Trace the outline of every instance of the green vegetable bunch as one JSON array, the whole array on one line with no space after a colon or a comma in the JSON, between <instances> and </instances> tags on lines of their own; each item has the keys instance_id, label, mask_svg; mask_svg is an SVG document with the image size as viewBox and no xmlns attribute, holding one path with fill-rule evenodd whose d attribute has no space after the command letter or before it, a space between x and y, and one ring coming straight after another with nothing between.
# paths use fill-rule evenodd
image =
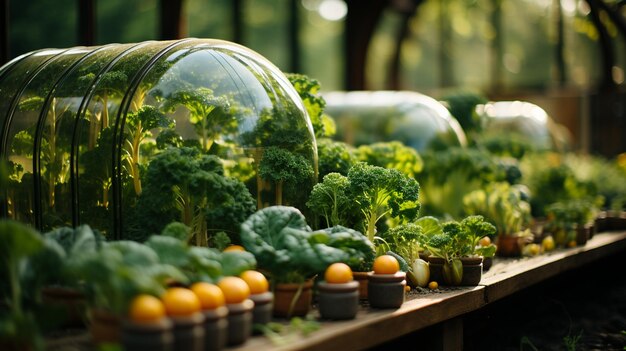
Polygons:
<instances>
[{"instance_id":1,"label":"green vegetable bunch","mask_svg":"<svg viewBox=\"0 0 626 351\"><path fill-rule=\"evenodd\" d=\"M321 179L330 173L339 173L345 176L353 165L358 162L357 151L349 144L327 138L317 138L319 178Z\"/></svg>"},{"instance_id":2,"label":"green vegetable bunch","mask_svg":"<svg viewBox=\"0 0 626 351\"><path fill-rule=\"evenodd\" d=\"M354 268L364 265L372 264L374 256L374 249L372 243L360 233L350 229L337 226L318 231L312 231L307 224L304 216L296 208L284 206L271 206L258 211L250 216L241 226L241 241L244 247L256 257L259 268L270 272L275 282L302 282L306 279L322 272L331 264L337 262L343 262Z\"/></svg>"},{"instance_id":3,"label":"green vegetable bunch","mask_svg":"<svg viewBox=\"0 0 626 351\"><path fill-rule=\"evenodd\" d=\"M302 74L290 73L286 73L287 77L298 93L304 104L314 129L316 138L332 136L335 133L336 127L333 119L324 113L326 102L323 97L319 94L320 86L319 81Z\"/></svg>"},{"instance_id":4,"label":"green vegetable bunch","mask_svg":"<svg viewBox=\"0 0 626 351\"><path fill-rule=\"evenodd\" d=\"M398 141L393 141L389 142L381 142L360 146L357 150L359 160L375 166L398 170L408 177L414 178L422 171L423 165L422 159L417 151L413 148L405 145Z\"/></svg>"},{"instance_id":5,"label":"green vegetable bunch","mask_svg":"<svg viewBox=\"0 0 626 351\"><path fill-rule=\"evenodd\" d=\"M235 237L239 226L256 208L255 200L243 183L233 178L225 176L221 160L215 156L201 154L198 149L182 147L184 148L168 148L156 156L150 163L145 175L145 186L142 195L137 199L133 238L141 240L153 233L158 233L171 221L180 221L191 228L191 240L201 246L207 246L211 230L216 232L223 231Z\"/></svg>"}]
</instances>

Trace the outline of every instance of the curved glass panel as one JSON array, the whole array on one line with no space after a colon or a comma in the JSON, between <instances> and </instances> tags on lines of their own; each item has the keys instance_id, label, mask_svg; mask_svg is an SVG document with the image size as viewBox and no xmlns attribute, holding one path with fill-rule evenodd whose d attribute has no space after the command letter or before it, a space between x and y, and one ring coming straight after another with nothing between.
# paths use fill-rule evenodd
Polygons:
<instances>
[{"instance_id":1,"label":"curved glass panel","mask_svg":"<svg viewBox=\"0 0 626 351\"><path fill-rule=\"evenodd\" d=\"M80 113L80 122L76 128L75 153L77 188L77 205L78 222L90 225L100 230L106 235L110 235L114 231L113 203L113 160L115 125L115 117L119 114L122 101L131 85L133 79L144 65L159 51L167 44L149 42L144 44L113 46L96 58L107 64L102 71L94 76L90 90Z\"/></svg>"},{"instance_id":2,"label":"curved glass panel","mask_svg":"<svg viewBox=\"0 0 626 351\"><path fill-rule=\"evenodd\" d=\"M332 92L323 95L327 102L326 112L335 119L337 127L336 139L355 145L369 144L382 141L399 141L419 151L450 146L466 146L465 134L456 120L442 104L427 96L413 92L379 91L375 92L357 91L355 92Z\"/></svg>"},{"instance_id":3,"label":"curved glass panel","mask_svg":"<svg viewBox=\"0 0 626 351\"><path fill-rule=\"evenodd\" d=\"M142 237L158 231L167 223L177 220L189 225L194 233L208 233L196 238L198 243L204 243L216 232L223 231L228 234L238 230L237 219L225 220L215 218L215 207L221 206L220 202L236 201L229 196L219 201L211 196L198 197L190 192L193 185L184 180L161 189L162 200L170 196L173 200L157 209L150 206L155 188L151 178L143 179L142 174L151 173L150 168L161 164L160 154L173 147L184 149L200 158L204 155L215 156L221 164L213 171L228 180L223 180L229 187L246 186L258 208L276 204L293 205L305 210L305 197L316 181L317 153L313 130L302 103L292 86L278 69L259 55L241 46L217 40L193 40L173 47L153 63L138 86L126 111L120 148L122 152L120 174L125 236ZM149 221L145 220L145 214L150 211L154 212ZM288 168L294 164L301 165L293 169ZM222 190L213 189L222 195Z\"/></svg>"},{"instance_id":4,"label":"curved glass panel","mask_svg":"<svg viewBox=\"0 0 626 351\"><path fill-rule=\"evenodd\" d=\"M519 136L531 143L537 149L544 150L552 148L552 139L550 133L550 123L554 124L545 111L540 107L532 103L520 101L499 101L477 106L476 110L479 115L485 117L486 123L484 134L489 135L514 134Z\"/></svg>"},{"instance_id":5,"label":"curved glass panel","mask_svg":"<svg viewBox=\"0 0 626 351\"><path fill-rule=\"evenodd\" d=\"M196 244L207 245L228 234L235 239L241 223L258 208L273 205L291 205L306 211L305 200L317 179L317 150L312 126L301 99L286 77L271 63L251 50L233 43L216 40L185 39L177 41L122 44L64 50L43 50L26 55L0 69L0 111L2 118L1 156L11 162L13 172L2 215L30 223L45 231L58 226L88 224L111 238L145 239L172 221L181 221L192 229L192 239Z\"/></svg>"},{"instance_id":6,"label":"curved glass panel","mask_svg":"<svg viewBox=\"0 0 626 351\"><path fill-rule=\"evenodd\" d=\"M23 173L19 179L20 187L8 195L9 217L41 227L42 205L54 211L58 208L69 206L69 203L57 203L55 198L56 192L54 179L69 175L69 168L65 169L55 167L42 169L40 174L37 173L40 152L43 158L52 159L57 158L57 153L62 154L57 148L55 136L56 132L42 133L40 117L47 118L52 121L56 121L64 114L68 107L67 101L52 101L49 106L45 106L47 97L54 85L70 66L89 51L81 47L59 53L48 61L34 75L21 89L12 104L8 119L8 132L6 141L8 160L17 167L22 169ZM48 126L48 130L56 130L56 123L52 123ZM41 184L37 181L38 177L43 178ZM35 197L40 196L40 203ZM33 55L34 59L40 55Z\"/></svg>"}]
</instances>

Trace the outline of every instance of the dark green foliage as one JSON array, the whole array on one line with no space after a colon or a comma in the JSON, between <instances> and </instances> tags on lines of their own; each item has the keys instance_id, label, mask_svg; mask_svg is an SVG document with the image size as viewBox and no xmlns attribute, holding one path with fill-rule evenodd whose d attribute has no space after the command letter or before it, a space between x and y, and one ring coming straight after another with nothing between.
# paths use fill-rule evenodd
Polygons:
<instances>
[{"instance_id":1,"label":"dark green foliage","mask_svg":"<svg viewBox=\"0 0 626 351\"><path fill-rule=\"evenodd\" d=\"M320 84L318 80L310 78L305 75L293 73L285 74L298 93L304 104L310 119L317 138L333 135L334 131L333 129L334 125L328 116L324 115L324 110L326 103L323 97L319 94Z\"/></svg>"},{"instance_id":2,"label":"dark green foliage","mask_svg":"<svg viewBox=\"0 0 626 351\"><path fill-rule=\"evenodd\" d=\"M488 102L486 97L479 93L466 90L455 90L457 91L452 91L442 96L441 100L445 101L450 112L457 120L466 133L478 133L483 130L485 122L483 118L476 113L475 109L478 104L484 104Z\"/></svg>"},{"instance_id":3,"label":"dark green foliage","mask_svg":"<svg viewBox=\"0 0 626 351\"><path fill-rule=\"evenodd\" d=\"M151 233L158 233L170 222L179 221L190 227L192 235L198 244L207 245L207 231L225 231L230 234L236 234L240 223L255 211L255 202L243 184L237 180L225 176L221 162L216 156L201 154L199 150L188 148L169 148L156 156L150 163L144 178L145 188L137 202L135 220L136 233L131 233L132 237L139 240L147 238Z\"/></svg>"},{"instance_id":4,"label":"dark green foliage","mask_svg":"<svg viewBox=\"0 0 626 351\"><path fill-rule=\"evenodd\" d=\"M259 268L269 271L277 282L300 282L316 274L323 272L328 265L337 262L348 262L354 267L359 265L371 259L373 247L367 243L367 239L359 233L346 228L330 228L326 230L312 232L308 226L304 217L296 208L283 206L271 206L258 211L249 217L241 226L241 240L244 247L256 256Z\"/></svg>"},{"instance_id":5,"label":"dark green foliage","mask_svg":"<svg viewBox=\"0 0 626 351\"><path fill-rule=\"evenodd\" d=\"M419 245L427 240L423 232L422 227L414 223L406 223L393 227L381 234L381 237L387 245L387 249L403 257L406 262L413 262L414 260L419 258L419 251L423 248Z\"/></svg>"},{"instance_id":6,"label":"dark green foliage","mask_svg":"<svg viewBox=\"0 0 626 351\"><path fill-rule=\"evenodd\" d=\"M319 178L321 179L328 174L333 172L347 175L348 171L358 160L355 149L351 146L343 142L335 141L328 138L317 138Z\"/></svg>"},{"instance_id":7,"label":"dark green foliage","mask_svg":"<svg viewBox=\"0 0 626 351\"><path fill-rule=\"evenodd\" d=\"M183 242L188 242L191 237L191 228L184 224L179 222L171 222L165 226L161 232L161 236L167 236L175 238Z\"/></svg>"},{"instance_id":8,"label":"dark green foliage","mask_svg":"<svg viewBox=\"0 0 626 351\"><path fill-rule=\"evenodd\" d=\"M407 177L397 170L373 166L363 163L357 163L350 170L348 174L350 196L354 199L363 215L363 228L367 233L369 239L373 241L376 231L376 223L382 218L388 215L393 218L410 221L416 218L419 212L420 204L418 200L419 194L419 185L415 179Z\"/></svg>"},{"instance_id":9,"label":"dark green foliage","mask_svg":"<svg viewBox=\"0 0 626 351\"><path fill-rule=\"evenodd\" d=\"M337 173L329 173L324 178L322 182L315 185L312 190L306 205L316 215L324 218L325 223L327 227L339 225L349 226L355 224L355 216L356 204L349 194L349 181L347 177Z\"/></svg>"},{"instance_id":10,"label":"dark green foliage","mask_svg":"<svg viewBox=\"0 0 626 351\"><path fill-rule=\"evenodd\" d=\"M276 204L280 205L283 204L283 194L285 190L291 193L297 192L297 189L307 188L312 182L314 175L314 171L309 161L302 156L285 149L277 147L269 147L264 151L258 171L260 177L274 183L276 196Z\"/></svg>"}]
</instances>

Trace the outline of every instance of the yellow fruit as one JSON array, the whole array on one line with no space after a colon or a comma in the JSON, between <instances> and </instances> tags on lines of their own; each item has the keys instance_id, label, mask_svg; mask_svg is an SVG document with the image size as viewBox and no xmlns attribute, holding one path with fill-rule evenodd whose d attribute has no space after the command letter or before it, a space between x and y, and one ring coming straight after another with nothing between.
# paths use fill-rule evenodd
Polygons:
<instances>
[{"instance_id":1,"label":"yellow fruit","mask_svg":"<svg viewBox=\"0 0 626 351\"><path fill-rule=\"evenodd\" d=\"M132 321L140 323L157 321L164 317L166 312L163 303L157 298L153 296L145 294L141 294L134 298L131 303L129 311L129 316Z\"/></svg>"},{"instance_id":2,"label":"yellow fruit","mask_svg":"<svg viewBox=\"0 0 626 351\"><path fill-rule=\"evenodd\" d=\"M353 276L351 268L347 265L343 263L334 263L327 268L325 272L324 278L327 283L336 284L340 284L349 282L353 280Z\"/></svg>"},{"instance_id":3,"label":"yellow fruit","mask_svg":"<svg viewBox=\"0 0 626 351\"><path fill-rule=\"evenodd\" d=\"M223 250L223 252L236 251L246 251L245 248L239 245L231 245L227 247Z\"/></svg>"},{"instance_id":4,"label":"yellow fruit","mask_svg":"<svg viewBox=\"0 0 626 351\"><path fill-rule=\"evenodd\" d=\"M547 236L542 240L542 244L543 250L547 252L550 251L554 250L555 246L555 242L553 237L550 235L548 236Z\"/></svg>"},{"instance_id":5,"label":"yellow fruit","mask_svg":"<svg viewBox=\"0 0 626 351\"><path fill-rule=\"evenodd\" d=\"M481 246L485 247L491 245L492 242L491 239L487 236L484 237L479 240L480 247Z\"/></svg>"},{"instance_id":6,"label":"yellow fruit","mask_svg":"<svg viewBox=\"0 0 626 351\"><path fill-rule=\"evenodd\" d=\"M404 289L405 289L405 292L410 292L411 291L411 287L407 285L406 285Z\"/></svg>"},{"instance_id":7,"label":"yellow fruit","mask_svg":"<svg viewBox=\"0 0 626 351\"><path fill-rule=\"evenodd\" d=\"M428 288L432 290L434 290L438 289L438 283L436 281L432 281L428 284Z\"/></svg>"},{"instance_id":8,"label":"yellow fruit","mask_svg":"<svg viewBox=\"0 0 626 351\"><path fill-rule=\"evenodd\" d=\"M218 285L224 294L226 303L229 304L240 303L244 301L249 297L250 293L250 289L247 283L242 279L238 277L225 277L218 282Z\"/></svg>"},{"instance_id":9,"label":"yellow fruit","mask_svg":"<svg viewBox=\"0 0 626 351\"><path fill-rule=\"evenodd\" d=\"M200 302L202 310L212 310L225 305L225 298L223 293L221 289L216 285L204 282L200 282L193 284L190 288L194 294L198 297Z\"/></svg>"},{"instance_id":10,"label":"yellow fruit","mask_svg":"<svg viewBox=\"0 0 626 351\"><path fill-rule=\"evenodd\" d=\"M261 273L257 271L252 270L248 270L244 272L239 276L247 283L251 294L259 294L267 292L269 288L269 284L265 276Z\"/></svg>"},{"instance_id":11,"label":"yellow fruit","mask_svg":"<svg viewBox=\"0 0 626 351\"><path fill-rule=\"evenodd\" d=\"M161 299L165 307L166 313L170 316L188 316L201 310L201 304L199 299L194 292L186 288L176 287L167 289Z\"/></svg>"},{"instance_id":12,"label":"yellow fruit","mask_svg":"<svg viewBox=\"0 0 626 351\"><path fill-rule=\"evenodd\" d=\"M535 243L533 243L526 245L523 249L523 254L529 256L535 256L540 253L541 247L541 246Z\"/></svg>"},{"instance_id":13,"label":"yellow fruit","mask_svg":"<svg viewBox=\"0 0 626 351\"><path fill-rule=\"evenodd\" d=\"M394 274L398 272L400 268L399 263L395 257L388 255L383 255L376 258L373 264L374 274Z\"/></svg>"}]
</instances>

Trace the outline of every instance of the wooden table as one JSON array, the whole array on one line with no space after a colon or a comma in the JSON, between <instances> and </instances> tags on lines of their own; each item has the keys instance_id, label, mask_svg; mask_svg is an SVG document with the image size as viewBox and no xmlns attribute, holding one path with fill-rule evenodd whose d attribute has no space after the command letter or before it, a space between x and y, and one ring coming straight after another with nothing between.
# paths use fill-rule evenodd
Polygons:
<instances>
[{"instance_id":1,"label":"wooden table","mask_svg":"<svg viewBox=\"0 0 626 351\"><path fill-rule=\"evenodd\" d=\"M321 329L304 338L282 346L273 345L266 337L254 337L242 346L228 349L240 351L286 350L360 350L380 344L429 326L443 323L442 334L432 337L441 337L440 347L445 350L457 350L462 348L463 328L461 316L566 271L574 269L594 261L626 250L626 232L598 233L584 246L568 249L559 249L552 252L533 257L517 259L505 259L497 258L491 269L483 275L480 285L475 287L449 288L440 293L409 295L402 307L395 310L378 310L363 308L359 311L355 320L343 322L321 322Z\"/></svg>"}]
</instances>

